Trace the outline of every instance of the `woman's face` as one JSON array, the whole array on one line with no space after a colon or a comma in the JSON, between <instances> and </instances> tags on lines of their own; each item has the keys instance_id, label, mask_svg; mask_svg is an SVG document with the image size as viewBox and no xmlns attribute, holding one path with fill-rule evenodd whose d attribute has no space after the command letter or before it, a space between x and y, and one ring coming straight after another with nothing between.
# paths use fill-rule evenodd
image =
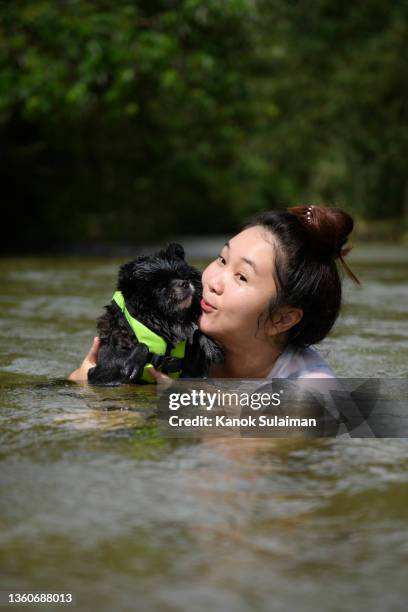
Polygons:
<instances>
[{"instance_id":1,"label":"woman's face","mask_svg":"<svg viewBox=\"0 0 408 612\"><path fill-rule=\"evenodd\" d=\"M274 266L274 246L262 227L256 226L244 230L232 238L222 249L218 258L207 266L202 275L203 290L202 313L199 324L201 330L222 344L224 340L244 343L257 333L259 316L264 312L271 299L276 295L276 288L273 276ZM258 334L262 332L263 326L261 325Z\"/></svg>"}]
</instances>

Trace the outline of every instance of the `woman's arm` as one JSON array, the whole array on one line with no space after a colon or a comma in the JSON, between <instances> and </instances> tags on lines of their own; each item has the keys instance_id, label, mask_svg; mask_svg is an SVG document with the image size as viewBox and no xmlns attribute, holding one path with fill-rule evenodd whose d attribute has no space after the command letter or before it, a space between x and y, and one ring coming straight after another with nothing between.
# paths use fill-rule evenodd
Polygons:
<instances>
[{"instance_id":1,"label":"woman's arm","mask_svg":"<svg viewBox=\"0 0 408 612\"><path fill-rule=\"evenodd\" d=\"M100 347L100 337L95 337L88 353L85 357L79 368L71 373L68 378L71 381L79 383L82 382L87 382L88 378L88 371L97 365L98 355ZM155 378L158 383L170 384L173 382L171 378L152 367L149 369L149 373Z\"/></svg>"},{"instance_id":2,"label":"woman's arm","mask_svg":"<svg viewBox=\"0 0 408 612\"><path fill-rule=\"evenodd\" d=\"M100 337L95 337L89 352L88 352L79 368L74 371L69 375L68 379L75 382L87 382L89 369L97 365L98 355L100 347Z\"/></svg>"}]
</instances>

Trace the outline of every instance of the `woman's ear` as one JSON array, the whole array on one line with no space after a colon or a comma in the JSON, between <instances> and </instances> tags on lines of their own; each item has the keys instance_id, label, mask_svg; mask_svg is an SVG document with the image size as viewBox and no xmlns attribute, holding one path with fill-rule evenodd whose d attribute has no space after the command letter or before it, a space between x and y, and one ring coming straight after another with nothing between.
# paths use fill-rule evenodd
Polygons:
<instances>
[{"instance_id":1,"label":"woman's ear","mask_svg":"<svg viewBox=\"0 0 408 612\"><path fill-rule=\"evenodd\" d=\"M284 306L279 309L272 317L271 323L269 331L270 335L276 335L287 331L295 325L302 319L303 315L303 311L301 308L288 306Z\"/></svg>"}]
</instances>

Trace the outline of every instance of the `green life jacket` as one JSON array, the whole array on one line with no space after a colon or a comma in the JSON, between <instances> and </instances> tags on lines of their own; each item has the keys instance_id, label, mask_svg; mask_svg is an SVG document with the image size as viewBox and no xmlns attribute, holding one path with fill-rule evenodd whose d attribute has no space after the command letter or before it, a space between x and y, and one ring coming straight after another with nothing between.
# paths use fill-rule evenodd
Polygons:
<instances>
[{"instance_id":1,"label":"green life jacket","mask_svg":"<svg viewBox=\"0 0 408 612\"><path fill-rule=\"evenodd\" d=\"M167 341L154 332L130 314L126 307L126 304L122 292L116 291L113 296L112 300L117 305L124 315L130 327L133 331L136 337L137 341L147 345L149 349L148 362L145 364L141 380L151 383L157 382L148 371L149 368L154 367L159 370L163 369L171 378L175 379L180 376L185 355L186 345L186 340L180 342L173 348L167 345ZM175 369L177 371L170 371Z\"/></svg>"}]
</instances>

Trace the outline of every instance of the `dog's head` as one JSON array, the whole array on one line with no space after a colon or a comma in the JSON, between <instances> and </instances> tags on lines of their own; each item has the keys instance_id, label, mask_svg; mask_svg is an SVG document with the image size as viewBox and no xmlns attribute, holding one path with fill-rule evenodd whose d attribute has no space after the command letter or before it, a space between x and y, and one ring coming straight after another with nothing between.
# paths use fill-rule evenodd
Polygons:
<instances>
[{"instance_id":1,"label":"dog's head","mask_svg":"<svg viewBox=\"0 0 408 612\"><path fill-rule=\"evenodd\" d=\"M179 321L191 322L197 320L201 311L200 306L202 289L200 272L186 263L184 250L182 246L176 243L172 243L155 255L140 256L120 268L119 275L118 288L124 296L128 309L136 315L142 315L157 321L164 320L168 322Z\"/></svg>"}]
</instances>

